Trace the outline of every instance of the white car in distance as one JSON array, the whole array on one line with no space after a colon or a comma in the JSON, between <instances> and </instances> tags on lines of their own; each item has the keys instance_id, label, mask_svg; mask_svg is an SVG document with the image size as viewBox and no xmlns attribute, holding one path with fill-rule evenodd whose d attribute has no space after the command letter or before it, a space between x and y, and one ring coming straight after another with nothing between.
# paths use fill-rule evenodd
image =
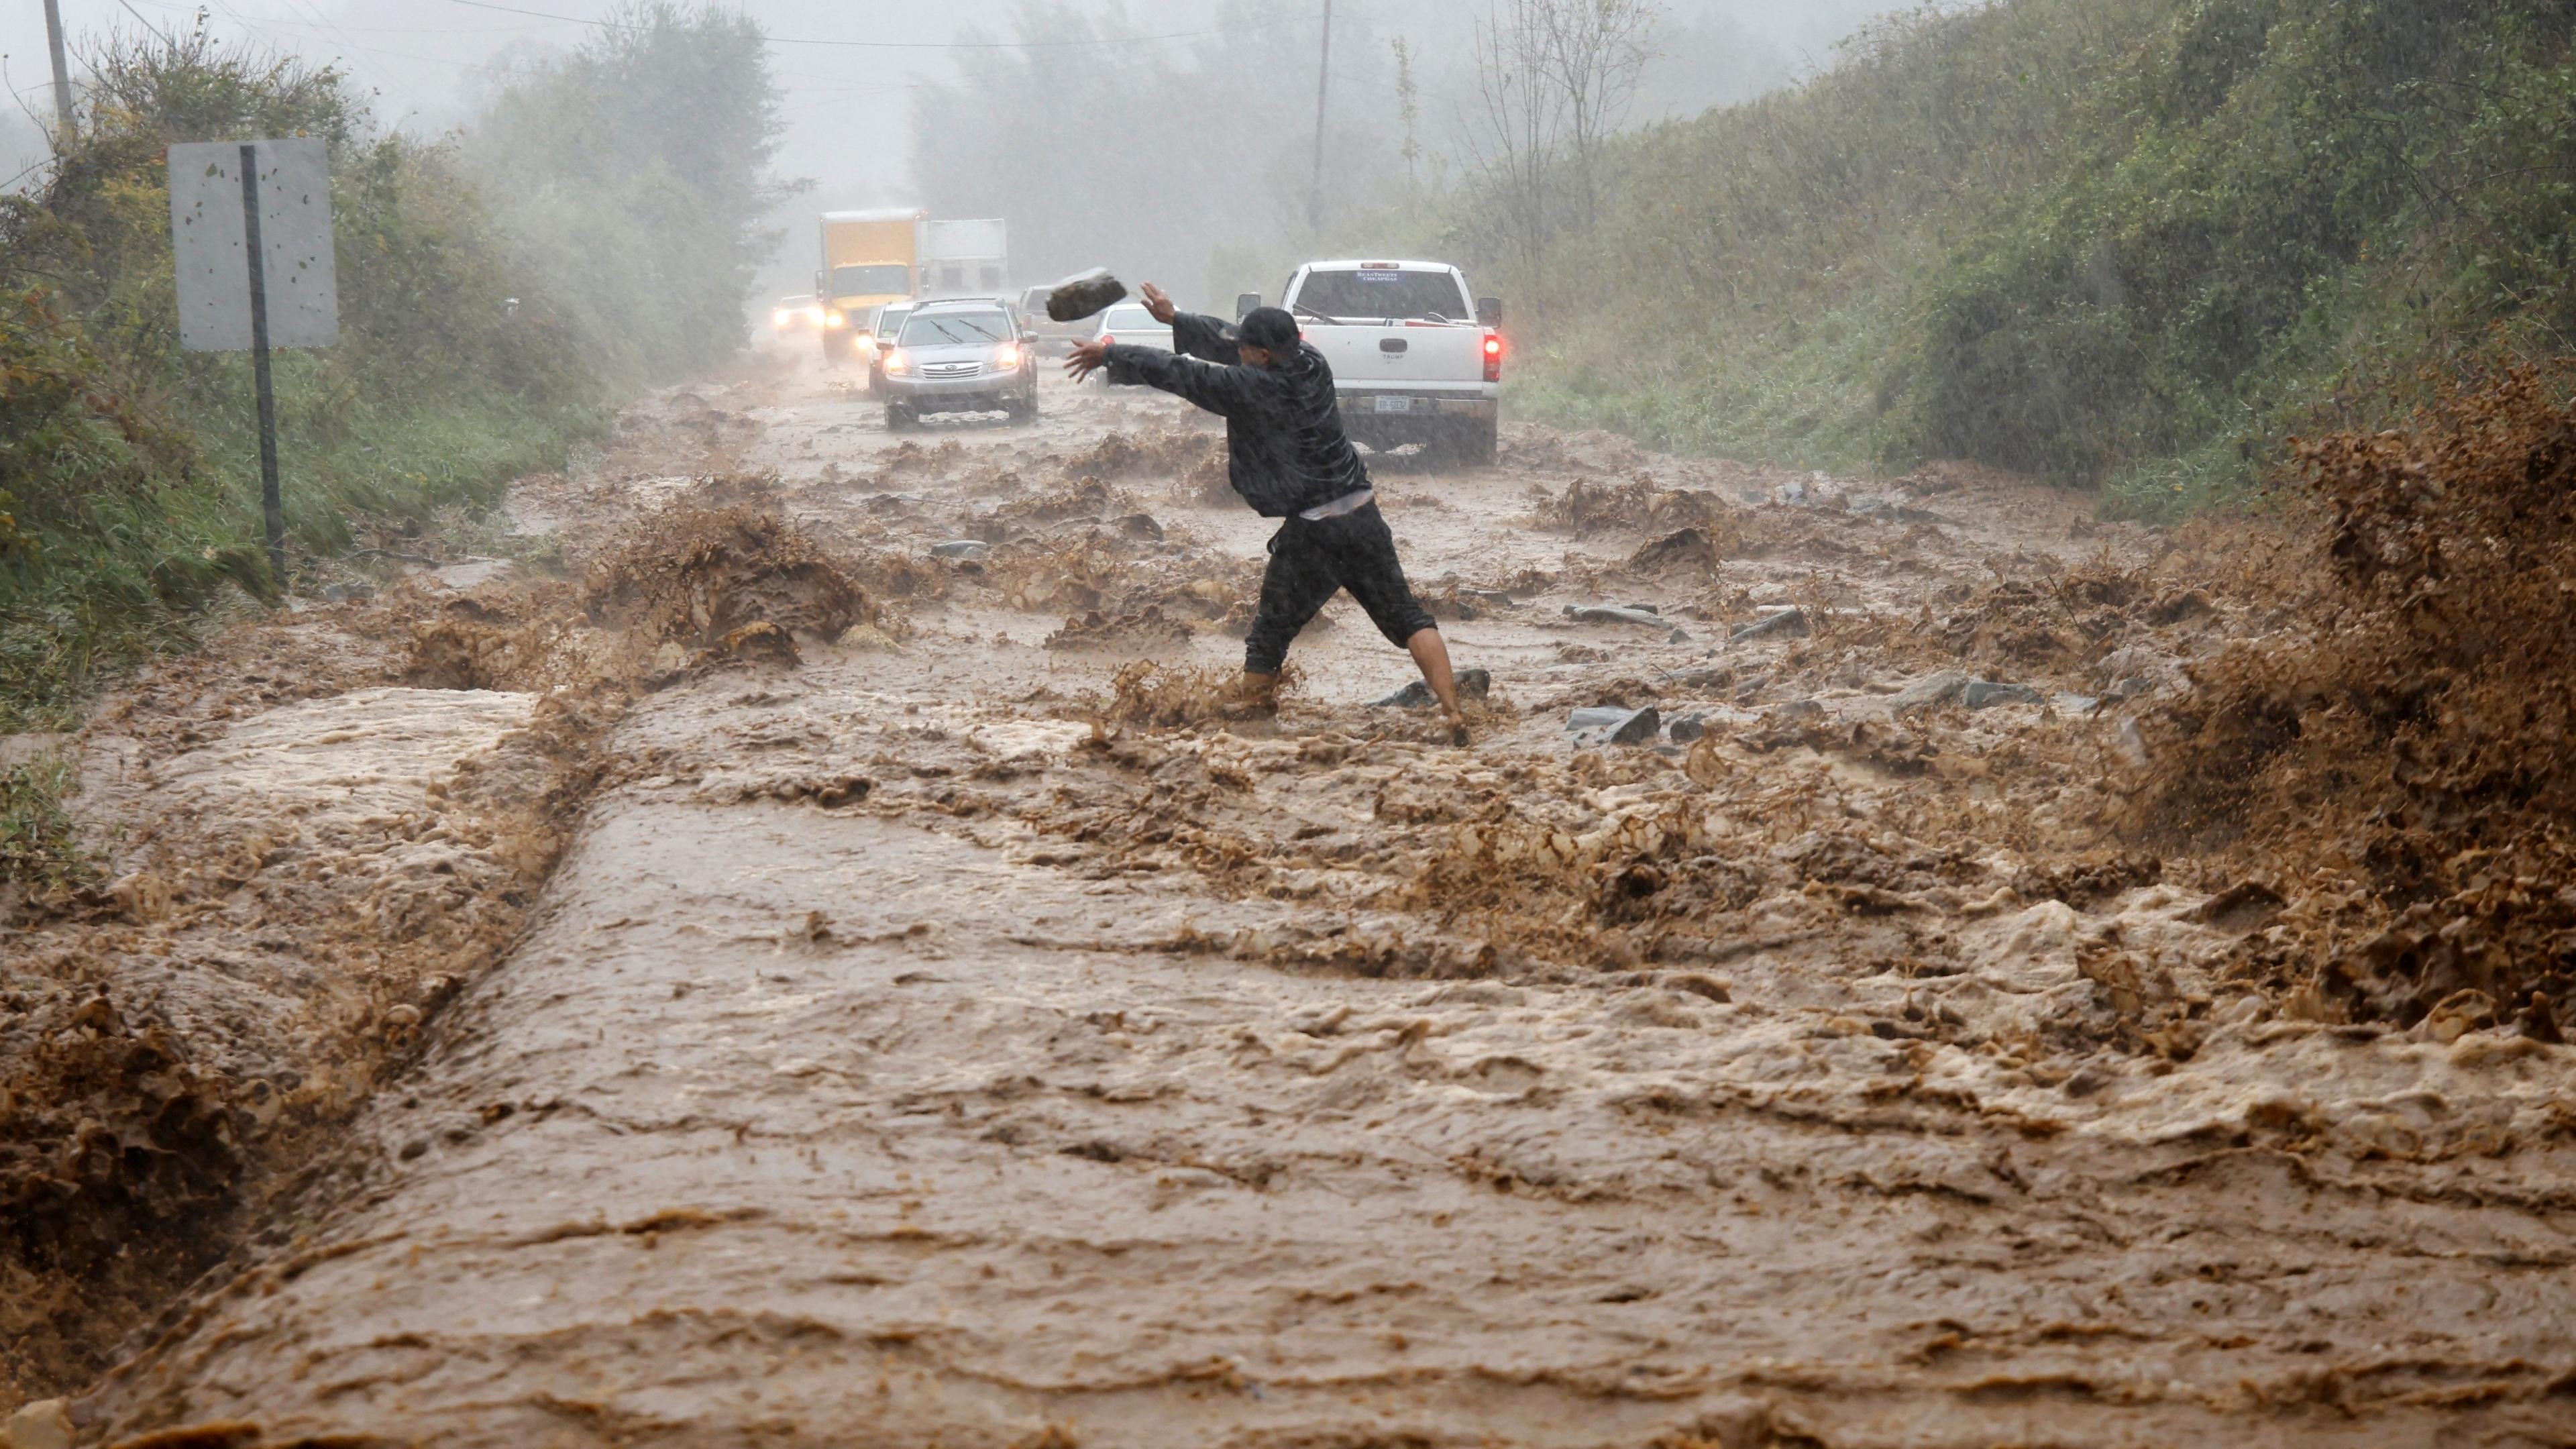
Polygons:
<instances>
[{"instance_id":1,"label":"white car in distance","mask_svg":"<svg viewBox=\"0 0 2576 1449\"><path fill-rule=\"evenodd\" d=\"M1144 305L1137 303L1118 303L1104 312L1093 335L1095 340L1124 345L1139 345L1173 351L1173 331L1170 327L1156 320ZM1098 375L1106 382L1108 374L1104 371Z\"/></svg>"}]
</instances>

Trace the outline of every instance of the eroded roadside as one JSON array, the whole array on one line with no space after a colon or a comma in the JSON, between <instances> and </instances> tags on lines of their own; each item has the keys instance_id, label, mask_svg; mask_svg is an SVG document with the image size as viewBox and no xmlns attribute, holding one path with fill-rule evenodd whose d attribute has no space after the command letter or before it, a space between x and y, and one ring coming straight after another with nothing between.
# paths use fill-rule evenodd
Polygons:
<instances>
[{"instance_id":1,"label":"eroded roadside","mask_svg":"<svg viewBox=\"0 0 2576 1449\"><path fill-rule=\"evenodd\" d=\"M98 1440L194 1425L202 1442L1107 1444L2561 1442L2569 1411L2566 1048L2464 1011L2393 1027L2329 1019L2244 963L2286 894L2223 863L2119 849L2106 829L2133 713L2219 646L2272 628L2229 550L2086 522L2081 504L1998 479L1935 471L1889 488L1640 455L1611 440L1516 430L1497 470L1383 474L1389 516L1461 659L1494 675L1465 753L1381 696L1405 673L1354 614L1299 644L1302 684L1274 730L1224 721L1205 688L1230 666L1261 525L1208 502L1211 439L1157 400L1051 389L1044 423L897 443L829 382L802 378L671 405L741 440L721 477L635 468L522 492L590 570L551 588L471 588L408 631L407 658L470 708L588 671L630 680L635 702L602 729L588 821L505 964L467 981L401 1086L365 1108L287 1241L244 1254L78 1406ZM1564 729L1571 708L1651 706L1689 728L1625 746Z\"/></svg>"},{"instance_id":2,"label":"eroded roadside","mask_svg":"<svg viewBox=\"0 0 2576 1449\"><path fill-rule=\"evenodd\" d=\"M78 760L81 880L8 905L0 948L0 1378L8 1402L60 1394L90 1381L157 1318L173 1316L192 1280L222 1281L258 1252L295 1239L305 1203L323 1193L349 1119L379 1085L407 1070L435 1016L517 936L600 774L596 743L634 688L634 669L609 648L485 688L451 688L442 647L456 620L484 613L476 595L523 597L509 560L468 556L450 538L399 539L405 563L338 580L324 599L224 628L202 651L166 660L102 704L80 736L49 746ZM631 418L589 479L630 477L637 452L722 471L732 440L664 403Z\"/></svg>"}]
</instances>

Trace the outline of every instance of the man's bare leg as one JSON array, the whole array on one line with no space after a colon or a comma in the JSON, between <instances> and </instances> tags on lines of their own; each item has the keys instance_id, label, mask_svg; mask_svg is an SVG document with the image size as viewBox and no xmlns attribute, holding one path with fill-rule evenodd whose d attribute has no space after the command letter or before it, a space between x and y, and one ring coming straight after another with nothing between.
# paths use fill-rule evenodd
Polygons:
<instances>
[{"instance_id":1,"label":"man's bare leg","mask_svg":"<svg viewBox=\"0 0 2576 1449\"><path fill-rule=\"evenodd\" d=\"M1462 746L1467 743L1466 723L1457 698L1451 663L1444 639L1436 628L1425 628L1415 632L1406 642L1406 646L1441 708L1452 734L1453 743Z\"/></svg>"}]
</instances>

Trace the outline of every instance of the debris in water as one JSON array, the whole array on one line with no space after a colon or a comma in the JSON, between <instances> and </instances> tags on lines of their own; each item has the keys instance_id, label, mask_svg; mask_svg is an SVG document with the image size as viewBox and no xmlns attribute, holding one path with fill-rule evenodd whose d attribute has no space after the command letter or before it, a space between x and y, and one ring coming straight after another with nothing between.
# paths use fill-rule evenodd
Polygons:
<instances>
[{"instance_id":1,"label":"debris in water","mask_svg":"<svg viewBox=\"0 0 2576 1449\"><path fill-rule=\"evenodd\" d=\"M1563 609L1566 616L1579 622L1596 623L1625 623L1659 629L1672 629L1670 622L1654 612L1645 609L1626 606L1590 606L1568 605Z\"/></svg>"},{"instance_id":2,"label":"debris in water","mask_svg":"<svg viewBox=\"0 0 2576 1449\"><path fill-rule=\"evenodd\" d=\"M1193 633L1186 621L1166 615L1159 604L1148 604L1141 609L1111 616L1095 608L1078 617L1068 617L1062 626L1045 637L1044 647L1054 650L1133 648L1159 648L1188 643Z\"/></svg>"},{"instance_id":3,"label":"debris in water","mask_svg":"<svg viewBox=\"0 0 2576 1449\"><path fill-rule=\"evenodd\" d=\"M2003 704L2042 704L2045 697L2037 690L2026 685L1970 679L1960 692L1961 701L1970 711Z\"/></svg>"},{"instance_id":4,"label":"debris in water","mask_svg":"<svg viewBox=\"0 0 2576 1449\"><path fill-rule=\"evenodd\" d=\"M1577 732L1601 730L1609 743L1626 745L1642 743L1655 737L1661 725L1661 715L1654 706L1632 709L1611 707L1578 708L1569 713L1566 729Z\"/></svg>"},{"instance_id":5,"label":"debris in water","mask_svg":"<svg viewBox=\"0 0 2576 1449\"><path fill-rule=\"evenodd\" d=\"M1694 526L1684 528L1655 539L1640 547L1629 559L1628 566L1633 571L1645 572L1681 567L1702 572L1713 570L1721 563L1719 551L1702 529Z\"/></svg>"},{"instance_id":6,"label":"debris in water","mask_svg":"<svg viewBox=\"0 0 2576 1449\"><path fill-rule=\"evenodd\" d=\"M1791 606L1756 621L1731 629L1728 638L1729 644L1769 637L1806 637L1811 635L1812 629L1803 608Z\"/></svg>"},{"instance_id":7,"label":"debris in water","mask_svg":"<svg viewBox=\"0 0 2576 1449\"><path fill-rule=\"evenodd\" d=\"M792 668L800 665L801 659L787 631L764 619L730 630L716 646L701 656L700 663L763 663Z\"/></svg>"},{"instance_id":8,"label":"debris in water","mask_svg":"<svg viewBox=\"0 0 2576 1449\"><path fill-rule=\"evenodd\" d=\"M1417 679L1395 692L1370 702L1371 707L1424 708L1436 703L1427 683ZM1490 693L1491 673L1480 666L1455 672L1454 679L1456 690L1461 699L1485 699Z\"/></svg>"},{"instance_id":9,"label":"debris in water","mask_svg":"<svg viewBox=\"0 0 2576 1449\"><path fill-rule=\"evenodd\" d=\"M1971 681L1969 675L1963 671L1953 669L1939 671L1907 686L1889 699L1889 709L1899 713L1953 702L1963 695Z\"/></svg>"}]
</instances>

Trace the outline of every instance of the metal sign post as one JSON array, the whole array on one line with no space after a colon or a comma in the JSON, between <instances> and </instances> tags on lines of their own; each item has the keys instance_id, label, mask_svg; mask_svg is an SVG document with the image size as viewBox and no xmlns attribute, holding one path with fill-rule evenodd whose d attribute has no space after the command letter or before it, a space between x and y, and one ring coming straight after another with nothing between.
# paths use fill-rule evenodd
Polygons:
<instances>
[{"instance_id":1,"label":"metal sign post","mask_svg":"<svg viewBox=\"0 0 2576 1449\"><path fill-rule=\"evenodd\" d=\"M275 436L275 415L255 144L243 143L239 149L248 295L258 420L264 530L273 579L283 588L285 578L284 523Z\"/></svg>"},{"instance_id":2,"label":"metal sign post","mask_svg":"<svg viewBox=\"0 0 2576 1449\"><path fill-rule=\"evenodd\" d=\"M272 574L281 588L285 581L284 529L270 352L273 347L323 347L337 342L336 268L331 235L326 148L320 139L178 144L168 148L176 291L185 351L251 351L257 399L263 522Z\"/></svg>"}]
</instances>

